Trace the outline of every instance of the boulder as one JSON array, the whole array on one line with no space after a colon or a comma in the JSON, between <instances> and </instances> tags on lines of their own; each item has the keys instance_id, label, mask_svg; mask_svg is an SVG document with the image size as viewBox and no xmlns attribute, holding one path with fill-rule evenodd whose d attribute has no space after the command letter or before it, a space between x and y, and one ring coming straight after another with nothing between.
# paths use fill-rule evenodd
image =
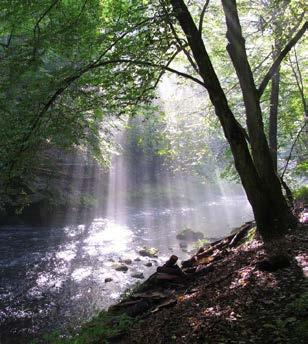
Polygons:
<instances>
[{"instance_id":1,"label":"boulder","mask_svg":"<svg viewBox=\"0 0 308 344\"><path fill-rule=\"evenodd\" d=\"M180 240L191 241L195 241L199 240L204 239L204 237L203 233L199 232L195 232L192 230L187 228L177 234L176 238Z\"/></svg>"},{"instance_id":2,"label":"boulder","mask_svg":"<svg viewBox=\"0 0 308 344\"><path fill-rule=\"evenodd\" d=\"M182 268L186 268L191 267L197 263L197 256L193 256L193 257L185 261L182 261L181 266L182 264Z\"/></svg>"},{"instance_id":3,"label":"boulder","mask_svg":"<svg viewBox=\"0 0 308 344\"><path fill-rule=\"evenodd\" d=\"M182 276L180 277L185 277L185 273L183 272L179 266L175 265L171 267L165 266L165 265L161 267L156 268L158 273L163 273L171 275Z\"/></svg>"},{"instance_id":4,"label":"boulder","mask_svg":"<svg viewBox=\"0 0 308 344\"><path fill-rule=\"evenodd\" d=\"M175 265L178 260L178 257L176 255L172 255L172 257L171 255L169 259L164 265L164 266L169 267L171 267Z\"/></svg>"},{"instance_id":5,"label":"boulder","mask_svg":"<svg viewBox=\"0 0 308 344\"><path fill-rule=\"evenodd\" d=\"M105 278L104 282L107 283L111 282L113 279L111 278Z\"/></svg>"},{"instance_id":6,"label":"boulder","mask_svg":"<svg viewBox=\"0 0 308 344\"><path fill-rule=\"evenodd\" d=\"M163 273L157 272L155 276L156 281L157 280L166 281L172 281L177 280L181 277L180 276L173 274Z\"/></svg>"}]
</instances>

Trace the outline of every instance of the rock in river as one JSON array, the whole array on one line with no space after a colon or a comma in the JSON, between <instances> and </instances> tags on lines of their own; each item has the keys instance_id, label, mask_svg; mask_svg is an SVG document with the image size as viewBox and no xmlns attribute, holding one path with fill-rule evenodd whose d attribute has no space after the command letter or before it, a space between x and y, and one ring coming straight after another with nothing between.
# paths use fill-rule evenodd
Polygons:
<instances>
[{"instance_id":1,"label":"rock in river","mask_svg":"<svg viewBox=\"0 0 308 344\"><path fill-rule=\"evenodd\" d=\"M140 272L130 275L134 278L140 279L144 279L144 274L142 273L138 273Z\"/></svg>"},{"instance_id":2,"label":"rock in river","mask_svg":"<svg viewBox=\"0 0 308 344\"><path fill-rule=\"evenodd\" d=\"M114 264L113 267L115 270L125 272L129 269L128 268L125 264L117 263L118 264Z\"/></svg>"},{"instance_id":3,"label":"rock in river","mask_svg":"<svg viewBox=\"0 0 308 344\"><path fill-rule=\"evenodd\" d=\"M158 252L159 252L157 249L153 248L144 247L137 252L142 256L150 257L155 258L159 257L158 256Z\"/></svg>"},{"instance_id":4,"label":"rock in river","mask_svg":"<svg viewBox=\"0 0 308 344\"><path fill-rule=\"evenodd\" d=\"M199 240L204 238L204 237L203 233L199 232L195 232L192 230L188 228L186 228L178 234L177 234L176 238L180 240L194 241Z\"/></svg>"}]
</instances>

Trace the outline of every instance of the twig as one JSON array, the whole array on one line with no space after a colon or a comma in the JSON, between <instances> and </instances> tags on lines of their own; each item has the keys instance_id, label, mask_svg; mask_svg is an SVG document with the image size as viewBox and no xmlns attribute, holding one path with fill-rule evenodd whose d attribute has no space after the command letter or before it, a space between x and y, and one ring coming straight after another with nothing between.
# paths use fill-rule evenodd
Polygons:
<instances>
[{"instance_id":1,"label":"twig","mask_svg":"<svg viewBox=\"0 0 308 344\"><path fill-rule=\"evenodd\" d=\"M206 1L201 12L199 22L199 29L198 29L200 33L200 35L202 35L202 31L204 18L207 8L209 4L210 0L206 0Z\"/></svg>"}]
</instances>

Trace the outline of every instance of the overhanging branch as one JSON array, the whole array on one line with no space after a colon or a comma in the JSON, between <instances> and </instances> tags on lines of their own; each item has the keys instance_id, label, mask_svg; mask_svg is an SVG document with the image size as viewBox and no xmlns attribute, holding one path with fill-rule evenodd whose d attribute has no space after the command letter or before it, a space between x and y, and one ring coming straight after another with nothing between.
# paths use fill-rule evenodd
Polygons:
<instances>
[{"instance_id":1,"label":"overhanging branch","mask_svg":"<svg viewBox=\"0 0 308 344\"><path fill-rule=\"evenodd\" d=\"M260 85L258 89L258 94L260 98L264 92L265 89L271 78L275 73L279 67L282 61L292 48L299 40L304 34L307 29L308 24L307 20L296 34L287 44L283 50L282 49L280 53L268 71Z\"/></svg>"}]
</instances>

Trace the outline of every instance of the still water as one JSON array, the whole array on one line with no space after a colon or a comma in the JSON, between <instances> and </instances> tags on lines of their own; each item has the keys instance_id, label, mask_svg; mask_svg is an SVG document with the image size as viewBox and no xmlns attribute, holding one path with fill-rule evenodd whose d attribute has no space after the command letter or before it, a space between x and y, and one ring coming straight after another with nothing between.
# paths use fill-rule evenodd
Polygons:
<instances>
[{"instance_id":1,"label":"still water","mask_svg":"<svg viewBox=\"0 0 308 344\"><path fill-rule=\"evenodd\" d=\"M137 272L143 272L145 278L155 271L156 266L173 253L184 259L188 254L182 251L176 238L176 233L187 227L204 233L205 237L214 239L224 236L233 228L252 218L251 207L242 193L229 196L218 196L210 201L202 202L189 206L152 207L147 204L142 207L126 207L123 211L126 215L119 218L100 217L86 224L58 227L2 226L0 230L0 344L26 343L46 332L57 330L64 332L74 327L118 300L121 294L139 280L131 276ZM143 246L154 247L160 251L158 259L142 257L138 254L138 248ZM126 273L113 269L116 263L127 259L131 260ZM105 278L112 278L111 282L105 284ZM151 267L144 266L149 262L153 263Z\"/></svg>"}]
</instances>

